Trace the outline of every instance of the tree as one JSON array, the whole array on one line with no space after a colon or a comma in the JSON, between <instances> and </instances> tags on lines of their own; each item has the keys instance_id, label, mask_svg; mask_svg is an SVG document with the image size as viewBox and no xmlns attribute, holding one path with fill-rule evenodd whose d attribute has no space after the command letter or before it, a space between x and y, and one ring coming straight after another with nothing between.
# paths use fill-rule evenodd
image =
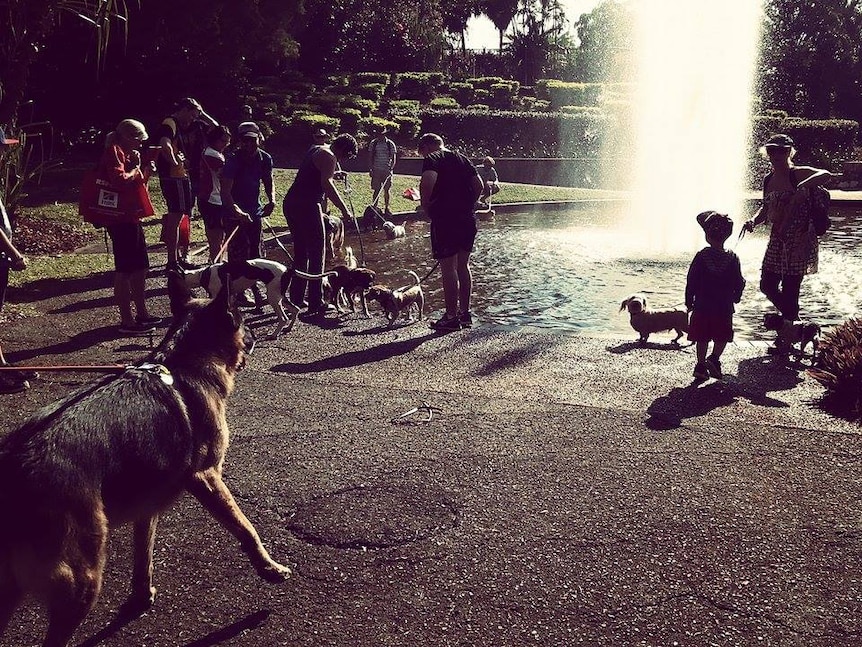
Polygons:
<instances>
[{"instance_id":1,"label":"tree","mask_svg":"<svg viewBox=\"0 0 862 647\"><path fill-rule=\"evenodd\" d=\"M87 26L93 42L92 52L95 56L97 66L101 63L103 55L107 49L115 27L125 34L129 10L126 0L7 0L5 38L0 47L0 124L14 124L17 120L18 109L27 92L32 66L45 48L50 37L63 20L80 21Z\"/></svg>"},{"instance_id":2,"label":"tree","mask_svg":"<svg viewBox=\"0 0 862 647\"><path fill-rule=\"evenodd\" d=\"M543 76L550 70L557 68L569 43L565 33L565 15L559 0L520 0L513 25L513 33L507 47L516 64L518 80L523 84L530 85Z\"/></svg>"},{"instance_id":3,"label":"tree","mask_svg":"<svg viewBox=\"0 0 862 647\"><path fill-rule=\"evenodd\" d=\"M503 49L505 32L509 27L514 19L518 8L518 0L484 0L482 7L482 11L493 23L499 33L499 49L502 54Z\"/></svg>"},{"instance_id":4,"label":"tree","mask_svg":"<svg viewBox=\"0 0 862 647\"><path fill-rule=\"evenodd\" d=\"M609 0L599 5L591 12L582 15L576 24L576 29L580 45L575 66L577 80L584 82L616 82L628 80L625 76L630 72L631 46L633 39L633 21L630 7L616 0Z\"/></svg>"}]
</instances>

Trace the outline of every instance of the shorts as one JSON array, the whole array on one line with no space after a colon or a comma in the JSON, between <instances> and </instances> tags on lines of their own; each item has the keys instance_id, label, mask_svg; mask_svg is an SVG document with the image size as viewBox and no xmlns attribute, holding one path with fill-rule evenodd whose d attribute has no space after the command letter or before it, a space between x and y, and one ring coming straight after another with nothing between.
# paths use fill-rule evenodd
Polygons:
<instances>
[{"instance_id":1,"label":"shorts","mask_svg":"<svg viewBox=\"0 0 862 647\"><path fill-rule=\"evenodd\" d=\"M694 311L691 316L690 320L688 336L689 341L694 342L708 342L708 341L729 343L733 341L734 335L732 320L732 314L718 314L700 311Z\"/></svg>"},{"instance_id":2,"label":"shorts","mask_svg":"<svg viewBox=\"0 0 862 647\"><path fill-rule=\"evenodd\" d=\"M433 258L438 260L450 257L460 252L472 252L477 232L476 218L472 215L461 219L432 220L430 228L431 247Z\"/></svg>"},{"instance_id":3,"label":"shorts","mask_svg":"<svg viewBox=\"0 0 862 647\"><path fill-rule=\"evenodd\" d=\"M160 187L166 203L168 213L177 214L190 214L194 203L190 182L188 178L171 178L159 177Z\"/></svg>"},{"instance_id":4,"label":"shorts","mask_svg":"<svg viewBox=\"0 0 862 647\"><path fill-rule=\"evenodd\" d=\"M122 223L106 226L106 230L112 242L115 271L128 274L148 269L150 265L143 229L139 220L134 222Z\"/></svg>"},{"instance_id":5,"label":"shorts","mask_svg":"<svg viewBox=\"0 0 862 647\"><path fill-rule=\"evenodd\" d=\"M385 188L391 188L391 175L389 170L371 170L371 184L372 192L376 195L381 189L385 182Z\"/></svg>"},{"instance_id":6,"label":"shorts","mask_svg":"<svg viewBox=\"0 0 862 647\"><path fill-rule=\"evenodd\" d=\"M207 230L212 229L225 229L225 214L226 210L224 205L218 205L203 201L199 201L199 207L201 215Z\"/></svg>"}]
</instances>

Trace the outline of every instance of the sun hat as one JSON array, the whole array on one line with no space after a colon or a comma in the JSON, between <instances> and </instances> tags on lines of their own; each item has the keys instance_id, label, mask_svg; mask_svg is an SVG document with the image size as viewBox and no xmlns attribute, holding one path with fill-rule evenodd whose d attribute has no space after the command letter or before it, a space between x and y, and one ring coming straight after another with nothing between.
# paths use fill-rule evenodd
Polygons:
<instances>
[{"instance_id":1,"label":"sun hat","mask_svg":"<svg viewBox=\"0 0 862 647\"><path fill-rule=\"evenodd\" d=\"M795 145L791 137L785 134L775 134L768 139L764 145L765 148L793 148Z\"/></svg>"},{"instance_id":2,"label":"sun hat","mask_svg":"<svg viewBox=\"0 0 862 647\"><path fill-rule=\"evenodd\" d=\"M314 132L313 137L317 139L328 139L329 137L329 133L323 128L319 128Z\"/></svg>"},{"instance_id":3,"label":"sun hat","mask_svg":"<svg viewBox=\"0 0 862 647\"><path fill-rule=\"evenodd\" d=\"M0 126L0 144L7 145L11 145L18 144L20 140L13 138L8 138L5 133L5 130Z\"/></svg>"},{"instance_id":4,"label":"sun hat","mask_svg":"<svg viewBox=\"0 0 862 647\"><path fill-rule=\"evenodd\" d=\"M248 121L240 124L237 131L239 137L253 137L261 141L264 139L261 133L260 128L255 122Z\"/></svg>"}]
</instances>

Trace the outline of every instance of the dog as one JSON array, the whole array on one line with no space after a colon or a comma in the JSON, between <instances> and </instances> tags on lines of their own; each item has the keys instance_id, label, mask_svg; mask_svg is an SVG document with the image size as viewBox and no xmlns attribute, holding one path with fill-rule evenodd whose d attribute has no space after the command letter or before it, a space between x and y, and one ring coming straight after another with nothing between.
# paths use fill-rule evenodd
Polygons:
<instances>
[{"instance_id":1,"label":"dog","mask_svg":"<svg viewBox=\"0 0 862 647\"><path fill-rule=\"evenodd\" d=\"M620 311L628 310L630 317L630 323L633 329L640 334L639 342L646 343L650 334L672 330L676 332L676 337L670 342L676 345L683 334L688 332L689 328L688 313L682 310L671 309L654 311L647 308L647 303L645 295L637 294L622 301Z\"/></svg>"},{"instance_id":2,"label":"dog","mask_svg":"<svg viewBox=\"0 0 862 647\"><path fill-rule=\"evenodd\" d=\"M396 225L389 221L383 222L382 228L387 238L391 240L406 237L406 230L404 225Z\"/></svg>"},{"instance_id":3,"label":"dog","mask_svg":"<svg viewBox=\"0 0 862 647\"><path fill-rule=\"evenodd\" d=\"M795 343L799 345L800 354L804 355L806 347L810 344L812 348L811 357L812 366L814 364L819 347L821 334L821 329L819 325L813 322L793 321L785 319L778 313L766 313L764 317L764 326L766 330L777 332L775 346L777 350L789 351Z\"/></svg>"},{"instance_id":4,"label":"dog","mask_svg":"<svg viewBox=\"0 0 862 647\"><path fill-rule=\"evenodd\" d=\"M230 277L232 294L240 294L258 282L265 284L267 302L275 311L278 321L268 337L273 340L283 332L290 332L295 324L300 309L287 298L286 294L294 272L284 265L272 260L258 258L240 262L222 262L192 270L179 270L188 289L202 287L211 297L219 293L227 277ZM323 278L311 274L310 278Z\"/></svg>"},{"instance_id":5,"label":"dog","mask_svg":"<svg viewBox=\"0 0 862 647\"><path fill-rule=\"evenodd\" d=\"M236 538L260 577L274 584L289 578L292 569L271 559L254 527L241 511L223 479L223 465L230 436L224 409L252 340L229 296L229 286L214 299L194 299L179 275L172 274L167 278L174 323L147 362L96 382L43 409L0 439L0 505L6 520L0 527L0 637L25 596L31 595L46 605L49 625L43 646L65 647L95 603L103 581L110 529L133 523L134 551L130 595L121 611L126 618L139 616L153 605L156 591L152 583L153 549L157 519L185 491L192 495Z\"/></svg>"},{"instance_id":6,"label":"dog","mask_svg":"<svg viewBox=\"0 0 862 647\"><path fill-rule=\"evenodd\" d=\"M362 216L359 220L360 227L363 232L375 231L381 224L386 222L383 212L375 205L369 205L364 211Z\"/></svg>"},{"instance_id":7,"label":"dog","mask_svg":"<svg viewBox=\"0 0 862 647\"><path fill-rule=\"evenodd\" d=\"M356 269L358 266L358 262L354 254L353 249L350 245L344 248L343 263L348 269Z\"/></svg>"},{"instance_id":8,"label":"dog","mask_svg":"<svg viewBox=\"0 0 862 647\"><path fill-rule=\"evenodd\" d=\"M324 225L326 244L331 259L336 259L341 257L343 252L345 237L345 228L344 221L339 217L328 214L323 214Z\"/></svg>"},{"instance_id":9,"label":"dog","mask_svg":"<svg viewBox=\"0 0 862 647\"><path fill-rule=\"evenodd\" d=\"M374 283L376 275L374 271L363 267L350 268L346 265L337 265L324 274L328 279L331 290L329 302L333 304L338 312L342 312L341 304L345 299L350 307L350 312L355 312L355 297L359 296L365 318L370 316L367 304L365 293Z\"/></svg>"},{"instance_id":10,"label":"dog","mask_svg":"<svg viewBox=\"0 0 862 647\"><path fill-rule=\"evenodd\" d=\"M385 286L375 285L370 288L367 293L367 299L378 302L384 310L389 326L393 325L402 312L412 321L411 311L414 305L418 310L418 319L422 321L424 306L424 295L420 283L420 278L414 271L407 271L415 280L413 285L391 290Z\"/></svg>"}]
</instances>

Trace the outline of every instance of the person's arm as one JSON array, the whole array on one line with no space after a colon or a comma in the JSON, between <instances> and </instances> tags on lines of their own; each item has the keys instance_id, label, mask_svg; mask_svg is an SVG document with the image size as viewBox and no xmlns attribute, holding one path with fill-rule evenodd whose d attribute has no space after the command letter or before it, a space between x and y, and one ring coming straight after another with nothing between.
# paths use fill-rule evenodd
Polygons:
<instances>
[{"instance_id":1,"label":"person's arm","mask_svg":"<svg viewBox=\"0 0 862 647\"><path fill-rule=\"evenodd\" d=\"M1 228L0 231L0 250L10 257L12 265L11 266L13 270L18 271L25 269L27 265L26 257L15 247L11 240Z\"/></svg>"},{"instance_id":2,"label":"person's arm","mask_svg":"<svg viewBox=\"0 0 862 647\"><path fill-rule=\"evenodd\" d=\"M325 197L337 208L341 211L344 218L352 218L352 215L342 199L334 183L334 177L337 167L337 161L335 155L330 151L324 149L320 149L314 153L312 160L314 164L320 172L321 184Z\"/></svg>"},{"instance_id":3,"label":"person's arm","mask_svg":"<svg viewBox=\"0 0 862 647\"><path fill-rule=\"evenodd\" d=\"M121 153L121 149L115 145L105 149L103 166L109 181L116 187L129 187L144 182L144 175L140 167L140 154L135 151L127 157ZM132 169L128 171L126 169L126 161L131 163Z\"/></svg>"},{"instance_id":4,"label":"person's arm","mask_svg":"<svg viewBox=\"0 0 862 647\"><path fill-rule=\"evenodd\" d=\"M686 310L690 313L694 307L694 286L697 279L697 270L698 258L696 255L695 257L690 265L687 275L685 291L685 298L684 298Z\"/></svg>"},{"instance_id":5,"label":"person's arm","mask_svg":"<svg viewBox=\"0 0 862 647\"><path fill-rule=\"evenodd\" d=\"M252 217L236 204L232 195L232 189L234 184L235 164L232 159L227 161L223 169L221 181L220 192L222 203L229 213L231 217L243 219L250 222Z\"/></svg>"},{"instance_id":6,"label":"person's arm","mask_svg":"<svg viewBox=\"0 0 862 647\"><path fill-rule=\"evenodd\" d=\"M810 167L797 167L797 170L804 170L808 175L796 185L797 190L805 188L812 188L816 186L821 186L827 182L832 177L832 173L827 170Z\"/></svg>"},{"instance_id":7,"label":"person's arm","mask_svg":"<svg viewBox=\"0 0 862 647\"><path fill-rule=\"evenodd\" d=\"M375 140L376 139L372 139L369 143L367 148L368 154L369 176L373 175L374 154Z\"/></svg>"},{"instance_id":8,"label":"person's arm","mask_svg":"<svg viewBox=\"0 0 862 647\"><path fill-rule=\"evenodd\" d=\"M390 139L389 144L390 157L389 162L389 171L390 173L394 172L394 168L397 160L397 148L394 143Z\"/></svg>"},{"instance_id":9,"label":"person's arm","mask_svg":"<svg viewBox=\"0 0 862 647\"><path fill-rule=\"evenodd\" d=\"M474 192L473 199L474 203L480 197L483 191L484 187L484 183L482 179L476 171L473 176L471 180L473 191Z\"/></svg>"},{"instance_id":10,"label":"person's arm","mask_svg":"<svg viewBox=\"0 0 862 647\"><path fill-rule=\"evenodd\" d=\"M436 171L432 170L424 170L421 176L419 185L420 197L420 205L425 218L430 218L430 213L431 195L436 184L438 175Z\"/></svg>"},{"instance_id":11,"label":"person's arm","mask_svg":"<svg viewBox=\"0 0 862 647\"><path fill-rule=\"evenodd\" d=\"M267 217L271 215L275 208L275 204L273 178L272 158L268 156L265 160L265 165L262 182L268 203L263 208L263 217Z\"/></svg>"},{"instance_id":12,"label":"person's arm","mask_svg":"<svg viewBox=\"0 0 862 647\"><path fill-rule=\"evenodd\" d=\"M168 136L163 136L160 140L161 153L169 164L173 173L177 168L182 167L182 162L181 157L176 149L174 148L172 140Z\"/></svg>"},{"instance_id":13,"label":"person's arm","mask_svg":"<svg viewBox=\"0 0 862 647\"><path fill-rule=\"evenodd\" d=\"M742 273L740 258L734 253L734 276L736 284L734 294L734 302L739 303L746 285L746 281Z\"/></svg>"}]
</instances>

